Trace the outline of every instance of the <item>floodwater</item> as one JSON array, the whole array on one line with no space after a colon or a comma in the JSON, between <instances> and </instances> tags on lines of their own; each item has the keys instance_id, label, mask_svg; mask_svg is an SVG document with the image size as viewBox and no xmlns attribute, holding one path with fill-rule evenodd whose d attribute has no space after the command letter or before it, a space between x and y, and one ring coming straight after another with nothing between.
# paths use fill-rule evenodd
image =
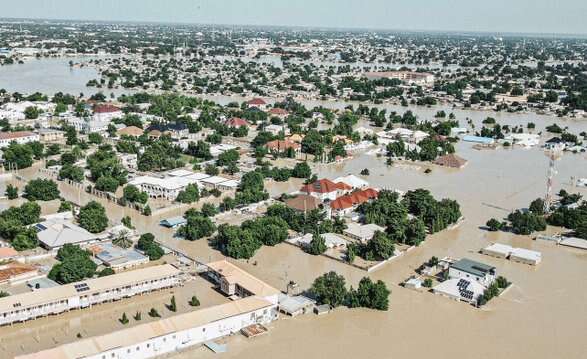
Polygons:
<instances>
[{"instance_id":1,"label":"floodwater","mask_svg":"<svg viewBox=\"0 0 587 359\"><path fill-rule=\"evenodd\" d=\"M79 66L69 67L69 61L76 63L89 60L89 57L64 57L62 58L52 58L28 59L22 64L17 64L0 66L0 89L4 89L10 92L18 92L24 94L28 94L39 92L50 95L60 92L67 93L77 96L81 93L85 95L89 95L101 92L107 95L113 93L117 96L130 91L115 89L100 89L93 87L86 87L86 83L90 80L95 79L99 79L99 75L96 69L90 66L78 67Z\"/></svg>"},{"instance_id":2,"label":"floodwater","mask_svg":"<svg viewBox=\"0 0 587 359\"><path fill-rule=\"evenodd\" d=\"M586 278L587 252L535 241L528 237L502 233L488 233L480 228L490 217L503 218L513 209L527 206L531 200L545 195L548 161L540 148L522 149L475 150L470 143L459 142L456 146L457 154L470 162L461 171L434 167L428 175L421 170L385 166L385 159L358 153L352 159L338 164L312 165L314 172L331 179L351 173L357 175L364 168L369 168L370 176L363 177L374 186L404 190L427 188L436 196L456 199L460 203L465 220L459 228L430 236L424 244L373 273L369 277L383 280L392 291L389 311L382 312L359 309L338 309L329 315L318 317L312 315L273 322L268 335L249 340L239 336L228 340L229 352L222 355L226 358L356 358L487 358L578 359L587 357L587 346L584 337L587 332L587 282ZM481 310L443 297L402 288L397 285L414 273L415 268L433 256L467 257L496 266L499 273L513 282L513 286ZM302 288L308 288L316 277L332 269L344 275L349 285L356 285L365 272L326 258L307 255L297 248L284 244L274 247L263 247L249 262L237 261L239 265L282 291L291 279ZM205 241L188 242L173 237L173 231L159 226L158 222L164 215L149 217L137 215L135 211L100 200L106 206L110 220L114 222L126 215L133 217L133 224L142 232L150 231L169 246L180 249L196 259L206 261L223 258L222 254L210 248ZM462 127L469 117L479 129L483 118L493 116L501 125L526 125L528 121L536 123L536 133L555 122L575 133L587 130L587 121L564 119L548 116L453 110ZM536 267L480 255L478 250L494 242L542 251L544 261ZM586 154L566 154L557 163L554 191L562 189L587 195L587 189L572 188L570 177L587 177ZM27 336L28 323L15 335L7 335L13 328L0 328L0 349L14 344L15 338ZM55 318L31 324L45 347ZM91 198L86 194L60 184L64 198L85 204ZM410 107L421 119L432 119L437 110L453 111L448 105L430 108ZM177 358L212 358L213 354L200 348L173 356ZM270 193L277 194L283 190L293 191L299 187L299 182L269 184ZM347 102L306 101L306 106L321 105L343 109ZM117 329L116 325L92 326L87 319L81 322L93 328L93 335ZM381 105L389 111L405 112L406 107ZM82 314L68 313L66 321L76 321ZM24 171L23 175L33 177L36 173Z\"/></svg>"}]
</instances>

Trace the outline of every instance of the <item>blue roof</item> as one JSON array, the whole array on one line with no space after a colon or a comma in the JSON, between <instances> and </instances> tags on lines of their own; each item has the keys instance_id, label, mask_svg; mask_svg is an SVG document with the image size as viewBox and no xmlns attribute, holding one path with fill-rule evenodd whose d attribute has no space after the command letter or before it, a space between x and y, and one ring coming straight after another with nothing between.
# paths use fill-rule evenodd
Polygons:
<instances>
[{"instance_id":1,"label":"blue roof","mask_svg":"<svg viewBox=\"0 0 587 359\"><path fill-rule=\"evenodd\" d=\"M490 144L494 142L494 138L476 136L468 135L464 136L463 137L463 141L470 142L482 143L486 144Z\"/></svg>"}]
</instances>

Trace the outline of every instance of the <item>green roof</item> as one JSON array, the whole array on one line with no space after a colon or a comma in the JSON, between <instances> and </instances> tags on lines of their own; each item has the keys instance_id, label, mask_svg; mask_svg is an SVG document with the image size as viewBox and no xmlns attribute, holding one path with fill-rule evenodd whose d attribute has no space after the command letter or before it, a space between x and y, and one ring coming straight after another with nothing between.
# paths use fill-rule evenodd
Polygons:
<instances>
[{"instance_id":1,"label":"green roof","mask_svg":"<svg viewBox=\"0 0 587 359\"><path fill-rule=\"evenodd\" d=\"M456 262L451 265L452 268L472 274L481 277L485 276L488 272L493 271L496 267L491 266L465 258L464 258Z\"/></svg>"}]
</instances>

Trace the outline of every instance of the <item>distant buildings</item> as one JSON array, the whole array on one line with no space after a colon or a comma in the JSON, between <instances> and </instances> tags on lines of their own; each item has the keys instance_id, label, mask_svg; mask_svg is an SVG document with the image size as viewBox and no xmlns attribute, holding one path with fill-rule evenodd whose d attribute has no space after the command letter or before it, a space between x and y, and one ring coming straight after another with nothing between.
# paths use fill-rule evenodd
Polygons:
<instances>
[{"instance_id":1,"label":"distant buildings","mask_svg":"<svg viewBox=\"0 0 587 359\"><path fill-rule=\"evenodd\" d=\"M142 136L144 132L141 128L134 126L127 126L117 131L117 134L119 137L123 136L138 137Z\"/></svg>"},{"instance_id":2,"label":"distant buildings","mask_svg":"<svg viewBox=\"0 0 587 359\"><path fill-rule=\"evenodd\" d=\"M237 128L244 127L248 127L249 125L249 123L245 120L241 118L235 117L229 118L231 119L226 120L224 124L229 127Z\"/></svg>"},{"instance_id":3,"label":"distant buildings","mask_svg":"<svg viewBox=\"0 0 587 359\"><path fill-rule=\"evenodd\" d=\"M113 105L109 104L99 104L94 107L93 112L94 112L93 116L93 120L99 122L105 122L110 123L113 119L117 118L121 118L124 114L121 109Z\"/></svg>"},{"instance_id":4,"label":"distant buildings","mask_svg":"<svg viewBox=\"0 0 587 359\"><path fill-rule=\"evenodd\" d=\"M382 131L377 133L378 138L384 142L388 142L397 140L401 140L405 142L417 144L418 143L429 136L429 134L425 132L418 130L414 131L406 128L397 128L392 130Z\"/></svg>"},{"instance_id":5,"label":"distant buildings","mask_svg":"<svg viewBox=\"0 0 587 359\"><path fill-rule=\"evenodd\" d=\"M434 84L435 79L433 74L423 72L405 71L390 71L386 72L368 72L363 75L369 80L384 79L397 79L408 84L423 85L430 85Z\"/></svg>"},{"instance_id":6,"label":"distant buildings","mask_svg":"<svg viewBox=\"0 0 587 359\"><path fill-rule=\"evenodd\" d=\"M248 109L249 108L257 108L261 110L266 110L267 106L267 105L266 101L260 98L255 98L247 102Z\"/></svg>"},{"instance_id":7,"label":"distant buildings","mask_svg":"<svg viewBox=\"0 0 587 359\"><path fill-rule=\"evenodd\" d=\"M45 143L62 143L65 139L65 132L60 130L52 129L48 128L40 129L38 131L40 142Z\"/></svg>"},{"instance_id":8,"label":"distant buildings","mask_svg":"<svg viewBox=\"0 0 587 359\"><path fill-rule=\"evenodd\" d=\"M298 143L287 139L285 140L274 140L266 143L265 147L271 152L278 153L282 153L287 151L291 149L296 153L301 152L301 145Z\"/></svg>"},{"instance_id":9,"label":"distant buildings","mask_svg":"<svg viewBox=\"0 0 587 359\"><path fill-rule=\"evenodd\" d=\"M439 157L435 160L433 162L434 164L445 167L454 168L460 169L466 166L467 162L468 161L454 154L448 154Z\"/></svg>"},{"instance_id":10,"label":"distant buildings","mask_svg":"<svg viewBox=\"0 0 587 359\"><path fill-rule=\"evenodd\" d=\"M32 132L24 131L18 131L16 132L0 132L0 148L4 148L9 146L13 142L20 144L25 144L31 142L40 141L40 135Z\"/></svg>"}]
</instances>

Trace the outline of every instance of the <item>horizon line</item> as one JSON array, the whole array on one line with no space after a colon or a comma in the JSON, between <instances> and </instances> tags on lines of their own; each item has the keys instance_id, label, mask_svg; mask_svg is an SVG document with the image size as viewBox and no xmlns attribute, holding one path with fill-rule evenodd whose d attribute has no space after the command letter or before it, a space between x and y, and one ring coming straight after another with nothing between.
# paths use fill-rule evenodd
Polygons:
<instances>
[{"instance_id":1,"label":"horizon line","mask_svg":"<svg viewBox=\"0 0 587 359\"><path fill-rule=\"evenodd\" d=\"M85 19L32 18L0 17L0 22L15 21L48 22L94 23L95 24L132 24L157 25L207 26L228 27L265 28L294 29L298 29L336 32L349 31L374 32L409 33L417 33L467 35L495 35L507 37L519 36L522 37L548 37L555 38L559 37L572 38L587 38L587 33L543 32L490 31L468 30L410 29L400 29L368 27L346 27L324 26L296 25L244 24L235 24L213 23L153 21L143 20L107 20Z\"/></svg>"}]
</instances>

